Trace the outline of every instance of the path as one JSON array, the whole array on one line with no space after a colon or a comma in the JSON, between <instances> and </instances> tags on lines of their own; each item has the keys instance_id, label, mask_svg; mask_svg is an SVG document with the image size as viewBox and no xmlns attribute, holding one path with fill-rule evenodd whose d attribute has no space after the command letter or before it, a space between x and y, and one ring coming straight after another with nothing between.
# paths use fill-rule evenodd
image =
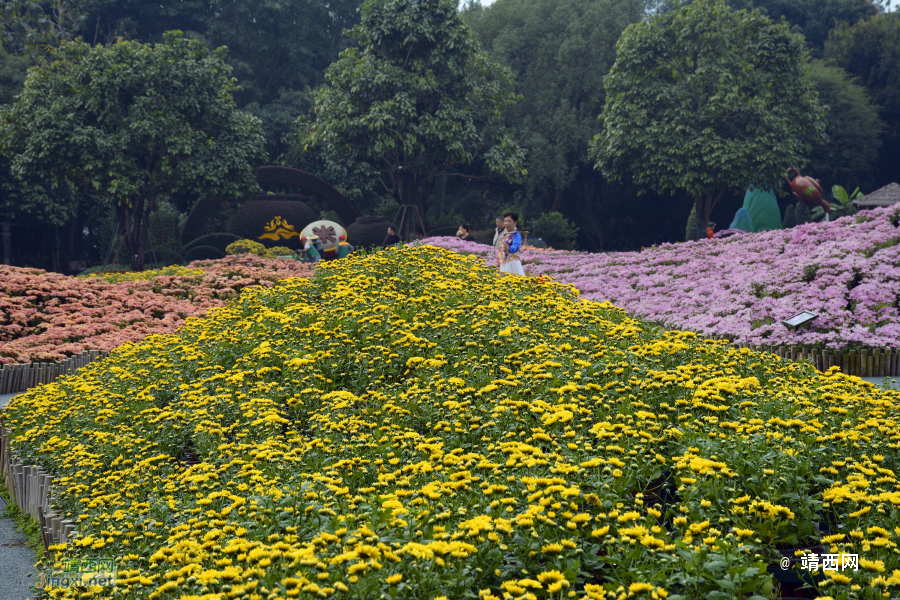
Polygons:
<instances>
[{"instance_id":1,"label":"path","mask_svg":"<svg viewBox=\"0 0 900 600\"><path fill-rule=\"evenodd\" d=\"M35 597L29 593L29 586L35 583L35 569L36 555L27 547L25 538L22 534L14 530L14 522L11 518L0 517L0 600L24 600ZM15 394L1 394L0 399L0 408L5 407ZM4 515L7 504L5 500L0 497L0 515Z\"/></svg>"}]
</instances>

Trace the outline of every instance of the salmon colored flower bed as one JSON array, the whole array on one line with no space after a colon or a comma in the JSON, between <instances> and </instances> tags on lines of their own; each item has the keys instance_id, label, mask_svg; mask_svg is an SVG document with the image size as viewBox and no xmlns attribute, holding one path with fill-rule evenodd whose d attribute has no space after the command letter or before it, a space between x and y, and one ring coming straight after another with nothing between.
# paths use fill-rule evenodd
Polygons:
<instances>
[{"instance_id":1,"label":"salmon colored flower bed","mask_svg":"<svg viewBox=\"0 0 900 600\"><path fill-rule=\"evenodd\" d=\"M859 568L816 573L817 594L838 599L895 597L900 589L900 488L897 481L900 395L838 373L817 374L811 367L642 323L608 304L577 301L575 288L528 278L503 277L477 259L430 247L387 251L322 265L315 277L245 290L237 301L186 323L175 335L155 335L121 348L73 375L15 398L5 418L19 458L53 472L56 505L78 524L79 535L67 545L56 545L50 562L93 557L118 557L118 587L101 591L103 597L169 599L406 598L509 598L676 599L772 597L774 581L766 566L811 546L833 555L856 554ZM77 598L78 590L49 589L50 598Z\"/></svg>"},{"instance_id":2,"label":"salmon colored flower bed","mask_svg":"<svg viewBox=\"0 0 900 600\"><path fill-rule=\"evenodd\" d=\"M126 342L138 341L153 333L173 333L187 318L204 316L211 307L221 306L249 286L271 286L285 278L311 275L311 266L296 262L265 259L243 255L218 260L196 261L188 267L169 267L153 271L72 277L40 270L0 266L0 363L54 361L88 350L111 350Z\"/></svg>"}]
</instances>

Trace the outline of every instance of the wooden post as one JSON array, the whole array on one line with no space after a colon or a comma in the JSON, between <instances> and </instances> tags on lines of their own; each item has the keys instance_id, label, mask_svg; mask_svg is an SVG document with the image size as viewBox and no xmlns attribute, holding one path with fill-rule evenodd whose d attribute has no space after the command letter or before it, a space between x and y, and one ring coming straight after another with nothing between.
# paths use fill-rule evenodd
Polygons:
<instances>
[{"instance_id":1,"label":"wooden post","mask_svg":"<svg viewBox=\"0 0 900 600\"><path fill-rule=\"evenodd\" d=\"M867 351L866 353L867 371L867 377L871 377L875 376L874 365L874 357L871 353Z\"/></svg>"}]
</instances>

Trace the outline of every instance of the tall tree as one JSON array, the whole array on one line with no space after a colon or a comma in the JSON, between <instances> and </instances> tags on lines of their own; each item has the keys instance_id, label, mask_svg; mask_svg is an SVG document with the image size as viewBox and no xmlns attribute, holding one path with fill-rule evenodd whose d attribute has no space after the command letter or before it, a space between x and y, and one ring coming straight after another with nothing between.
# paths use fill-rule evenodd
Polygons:
<instances>
[{"instance_id":1,"label":"tall tree","mask_svg":"<svg viewBox=\"0 0 900 600\"><path fill-rule=\"evenodd\" d=\"M264 140L259 120L238 110L230 93L233 87L223 48L212 51L196 40L188 40L178 31L167 34L163 44L150 45L124 41L107 48L79 42L65 44L54 53L56 59L33 69L18 100L0 112L0 142L17 178L26 182L46 182L57 195L91 192L105 197L115 205L134 270L143 269L147 234L147 218L158 200L188 187L199 194L235 197L257 189L253 166L264 160Z\"/></svg>"},{"instance_id":2,"label":"tall tree","mask_svg":"<svg viewBox=\"0 0 900 600\"><path fill-rule=\"evenodd\" d=\"M530 197L538 199L537 205L556 211L560 209L564 191L573 181L578 169L588 163L587 149L591 139L600 130L596 115L602 110L604 99L603 78L615 61L615 44L627 26L642 19L645 13L644 1L636 0L498 0L489 7L471 6L464 13L475 34L492 58L511 68L515 76L516 90L522 99L505 113L505 120L514 136L526 149L528 154L525 184Z\"/></svg>"},{"instance_id":3,"label":"tall tree","mask_svg":"<svg viewBox=\"0 0 900 600\"><path fill-rule=\"evenodd\" d=\"M834 29L826 45L826 56L833 63L843 68L865 86L874 101L880 108L880 114L886 125L882 146L876 168L878 185L883 185L900 180L900 90L900 13L895 12L877 16L852 26L841 24Z\"/></svg>"},{"instance_id":4,"label":"tall tree","mask_svg":"<svg viewBox=\"0 0 900 600\"><path fill-rule=\"evenodd\" d=\"M825 137L825 110L819 104L806 67L808 53L802 36L790 33L787 24L776 24L758 12L733 11L722 2L702 0L628 27L618 44L616 62L605 80L607 98L602 115L603 127L591 145L598 167L610 177L621 178L628 174L642 187L662 191L684 190L694 199L701 228L706 228L712 211L726 191L742 189L750 185L765 185L780 190L785 168L800 164L815 140Z\"/></svg>"},{"instance_id":5,"label":"tall tree","mask_svg":"<svg viewBox=\"0 0 900 600\"><path fill-rule=\"evenodd\" d=\"M879 153L884 125L879 116L878 107L871 101L865 88L857 83L841 68L828 65L820 61L813 61L810 72L811 79L819 96L819 103L829 108L826 131L829 142L815 144L809 157L808 173L822 180L825 189L831 189L831 185L838 184L851 190L855 187L874 189L873 172Z\"/></svg>"},{"instance_id":6,"label":"tall tree","mask_svg":"<svg viewBox=\"0 0 900 600\"><path fill-rule=\"evenodd\" d=\"M315 109L317 118L305 131L307 143L317 145L336 163L356 162L380 179L381 186L402 205L417 206L421 219L437 177L519 177L525 153L501 130L501 110L514 102L513 79L509 70L490 60L475 40L459 12L456 0L368 0L361 9L361 24L352 31L360 47L347 49L326 73L326 85L317 92ZM477 162L484 168L482 176L465 171L463 167Z\"/></svg>"},{"instance_id":7,"label":"tall tree","mask_svg":"<svg viewBox=\"0 0 900 600\"><path fill-rule=\"evenodd\" d=\"M81 33L88 42L110 44L119 39L158 43L167 30L179 29L200 37L211 47L228 46L228 61L242 87L233 91L240 107L254 102L264 105L279 99L280 90L299 90L321 83L325 70L347 45L342 32L359 22L357 10L362 0L230 0L163 0L152 2L137 0L71 0L82 17Z\"/></svg>"},{"instance_id":8,"label":"tall tree","mask_svg":"<svg viewBox=\"0 0 900 600\"><path fill-rule=\"evenodd\" d=\"M880 11L879 5L869 0L726 0L731 8L736 9L758 10L776 22L780 21L782 17L792 26L792 31L803 34L813 56L821 57L830 30L839 22L852 24L875 15Z\"/></svg>"}]
</instances>

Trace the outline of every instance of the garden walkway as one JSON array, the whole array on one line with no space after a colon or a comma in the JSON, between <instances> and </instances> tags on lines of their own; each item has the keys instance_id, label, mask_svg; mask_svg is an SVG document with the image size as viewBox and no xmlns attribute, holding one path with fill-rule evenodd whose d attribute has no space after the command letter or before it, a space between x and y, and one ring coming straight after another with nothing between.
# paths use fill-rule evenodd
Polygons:
<instances>
[{"instance_id":1,"label":"garden walkway","mask_svg":"<svg viewBox=\"0 0 900 600\"><path fill-rule=\"evenodd\" d=\"M25 537L20 533L14 530L14 523L12 519L3 517L7 502L0 497L0 599L7 600L24 600L34 597L29 592L29 586L36 582L34 564L36 560L35 554L27 547ZM0 399L0 407L4 407L15 394L1 394Z\"/></svg>"}]
</instances>

